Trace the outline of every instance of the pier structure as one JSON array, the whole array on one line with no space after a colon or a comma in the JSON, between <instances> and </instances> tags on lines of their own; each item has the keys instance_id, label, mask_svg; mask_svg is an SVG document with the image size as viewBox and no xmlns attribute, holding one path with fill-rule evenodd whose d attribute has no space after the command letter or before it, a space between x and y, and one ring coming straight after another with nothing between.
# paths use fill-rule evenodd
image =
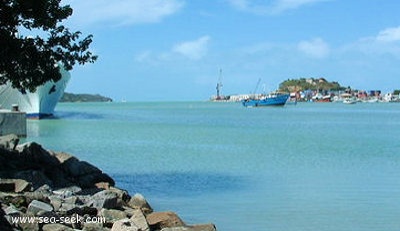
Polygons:
<instances>
[{"instance_id":1,"label":"pier structure","mask_svg":"<svg viewBox=\"0 0 400 231\"><path fill-rule=\"evenodd\" d=\"M27 133L27 128L26 113L18 110L18 106L14 104L11 110L0 109L0 136L8 135L11 134L15 134L20 137L26 137Z\"/></svg>"}]
</instances>

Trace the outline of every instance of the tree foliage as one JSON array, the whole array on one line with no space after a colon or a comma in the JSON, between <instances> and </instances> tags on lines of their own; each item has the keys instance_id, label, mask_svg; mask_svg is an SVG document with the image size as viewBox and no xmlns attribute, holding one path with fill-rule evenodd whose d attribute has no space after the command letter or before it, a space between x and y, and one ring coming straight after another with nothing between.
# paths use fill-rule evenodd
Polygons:
<instances>
[{"instance_id":1,"label":"tree foliage","mask_svg":"<svg viewBox=\"0 0 400 231\"><path fill-rule=\"evenodd\" d=\"M333 81L334 82L330 82L323 78L317 78L319 79L311 78L301 78L299 79L290 79L286 80L279 85L279 89L282 91L292 92L308 90L312 90L337 91L346 89L346 88L342 86L337 82Z\"/></svg>"},{"instance_id":2,"label":"tree foliage","mask_svg":"<svg viewBox=\"0 0 400 231\"><path fill-rule=\"evenodd\" d=\"M72 32L60 23L71 15L73 11L69 5L63 6L60 5L61 0L1 0L0 5L0 84L11 82L12 86L22 91L27 90L34 91L39 86L50 80L56 81L61 78L60 68L60 64L67 70L71 70L75 64L92 63L98 58L89 51L89 46L92 42L92 34L81 39L81 31ZM28 35L22 35L21 31L27 31Z\"/></svg>"}]
</instances>

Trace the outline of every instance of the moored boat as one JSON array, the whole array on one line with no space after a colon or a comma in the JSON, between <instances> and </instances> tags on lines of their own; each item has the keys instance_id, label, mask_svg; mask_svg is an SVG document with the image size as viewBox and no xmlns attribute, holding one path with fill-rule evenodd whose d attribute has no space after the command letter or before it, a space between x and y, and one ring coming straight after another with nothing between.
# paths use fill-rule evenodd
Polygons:
<instances>
[{"instance_id":1,"label":"moored boat","mask_svg":"<svg viewBox=\"0 0 400 231\"><path fill-rule=\"evenodd\" d=\"M284 106L291 95L284 93L272 93L270 94L265 96L258 99L247 99L242 101L243 106L248 107L254 107L273 106Z\"/></svg>"},{"instance_id":2,"label":"moored boat","mask_svg":"<svg viewBox=\"0 0 400 231\"><path fill-rule=\"evenodd\" d=\"M58 102L62 96L70 78L70 73L65 70L61 67L61 74L62 76L60 80L56 82L50 81L46 82L45 84L38 87L35 92L22 92L12 87L10 83L5 84L0 86L0 107L6 109L11 109L13 105L17 105L19 111L25 112L28 118L35 119L40 119L52 116L55 108Z\"/></svg>"},{"instance_id":3,"label":"moored boat","mask_svg":"<svg viewBox=\"0 0 400 231\"><path fill-rule=\"evenodd\" d=\"M357 101L355 99L351 98L347 98L343 100L343 103L346 104L355 104Z\"/></svg>"}]
</instances>

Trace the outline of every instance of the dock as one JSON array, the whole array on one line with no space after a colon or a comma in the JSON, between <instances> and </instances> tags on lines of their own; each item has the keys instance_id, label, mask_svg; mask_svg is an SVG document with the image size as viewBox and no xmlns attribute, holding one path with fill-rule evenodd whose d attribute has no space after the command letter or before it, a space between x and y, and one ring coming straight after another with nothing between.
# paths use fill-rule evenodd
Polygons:
<instances>
[{"instance_id":1,"label":"dock","mask_svg":"<svg viewBox=\"0 0 400 231\"><path fill-rule=\"evenodd\" d=\"M18 136L19 137L26 137L27 135L27 127L26 114L25 112L21 112L17 110L8 110L0 109L0 136L8 135L10 134L14 134Z\"/></svg>"}]
</instances>

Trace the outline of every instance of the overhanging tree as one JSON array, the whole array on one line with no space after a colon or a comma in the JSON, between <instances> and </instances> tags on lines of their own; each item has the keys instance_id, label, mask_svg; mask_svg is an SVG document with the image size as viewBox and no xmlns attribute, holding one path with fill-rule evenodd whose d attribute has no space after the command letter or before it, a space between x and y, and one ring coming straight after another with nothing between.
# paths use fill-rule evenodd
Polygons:
<instances>
[{"instance_id":1,"label":"overhanging tree","mask_svg":"<svg viewBox=\"0 0 400 231\"><path fill-rule=\"evenodd\" d=\"M89 46L92 42L92 35L81 38L82 33L80 31L72 32L60 23L69 17L73 11L69 5L61 6L60 4L61 0L0 0L0 84L11 83L13 87L23 91L28 90L33 92L39 86L50 80L57 81L61 78L60 67L59 63L67 70L71 70L75 64L92 63L98 58L88 50ZM22 35L21 30L31 32L33 34L26 35Z\"/></svg>"}]
</instances>

